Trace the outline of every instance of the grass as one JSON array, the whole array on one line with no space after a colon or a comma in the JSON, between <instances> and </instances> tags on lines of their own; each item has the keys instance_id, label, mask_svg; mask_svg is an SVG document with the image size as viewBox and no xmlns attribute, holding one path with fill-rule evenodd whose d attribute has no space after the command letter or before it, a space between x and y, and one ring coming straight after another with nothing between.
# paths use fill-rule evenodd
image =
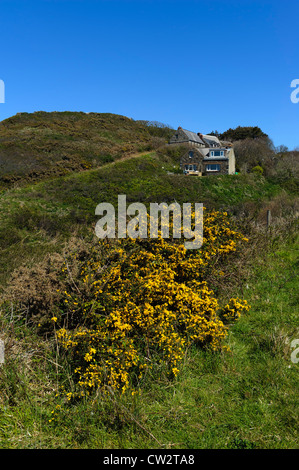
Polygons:
<instances>
[{"instance_id":1,"label":"grass","mask_svg":"<svg viewBox=\"0 0 299 470\"><path fill-rule=\"evenodd\" d=\"M251 304L251 311L231 327L228 341L231 353L219 354L196 350L189 351L185 358L181 373L175 381L170 381L161 374L148 380L140 396L125 396L120 398L112 395L108 400L102 400L100 396L95 396L62 408L56 415L54 422L49 424L53 409L62 402L55 397L57 378L69 381L67 365L61 356L57 362L54 345L37 337L21 318L8 317L2 320L2 328L7 332L13 333L8 343L7 363L1 369L1 382L0 446L11 448L169 448L208 449L225 448L240 449L297 448L298 412L297 408L298 364L291 362L290 341L298 336L298 318L295 300L297 292L296 271L298 264L298 246L295 240L289 240L274 251L261 254L250 269L247 281L247 298Z\"/></svg>"},{"instance_id":2,"label":"grass","mask_svg":"<svg viewBox=\"0 0 299 470\"><path fill-rule=\"evenodd\" d=\"M47 252L60 249L65 241L74 233L86 234L87 230L93 230L96 221L94 213L96 206L101 202L110 202L117 205L117 195L127 194L127 203L141 201L148 205L151 202L171 202L175 200L181 204L185 202L203 202L206 208L226 209L231 213L237 215L245 211L253 212L256 217L267 201L282 193L282 188L277 184L270 183L262 177L254 175L243 175L197 178L187 178L181 174L169 174L169 170L177 166L177 160L153 152L147 153L142 152L123 160L107 163L101 168L92 169L62 177L52 178L42 182L4 191L0 195L0 219L1 223L0 234L0 284L4 286L12 270L18 267L21 261L33 263Z\"/></svg>"},{"instance_id":3,"label":"grass","mask_svg":"<svg viewBox=\"0 0 299 470\"><path fill-rule=\"evenodd\" d=\"M136 152L152 149L156 142L162 143L166 141L172 131L168 128L156 128L124 116L107 113L61 112L36 112L34 113L20 113L0 122L0 155L1 165L0 188L12 187L16 184L22 186L34 182L85 170L85 169L99 167L108 162Z\"/></svg>"},{"instance_id":4,"label":"grass","mask_svg":"<svg viewBox=\"0 0 299 470\"><path fill-rule=\"evenodd\" d=\"M298 242L281 217L289 208L293 210L294 197L286 194L280 185L254 175L242 175L205 178L187 178L177 172L177 159L151 151L132 158L107 163L103 166L4 191L0 195L1 244L0 280L3 291L9 281L11 272L23 263L27 266L33 265L47 254L61 251L66 240L75 235L84 239L95 225L94 209L99 202L117 202L117 194L127 194L127 202L203 202L207 207L227 210L239 220L245 216L257 223L257 247L253 255L248 254L231 266L231 279L226 277L221 290L223 296L229 293L247 299L251 305L251 311L231 327L228 340L232 353L218 354L194 349L187 352L181 372L174 381L168 380L162 369L147 378L141 396L111 396L105 400L98 395L65 406L56 394L58 383L73 386L68 363L53 339L38 336L26 318L26 314L12 306L0 312L0 330L5 343L6 361L0 370L0 448L7 448L229 448L296 448L298 444L298 419L297 410L298 364L292 363L290 341L299 337L297 306L298 302L296 275L298 268ZM275 224L281 220L283 237L271 232L265 233L265 210L271 208ZM56 420L49 423L54 411Z\"/></svg>"}]
</instances>

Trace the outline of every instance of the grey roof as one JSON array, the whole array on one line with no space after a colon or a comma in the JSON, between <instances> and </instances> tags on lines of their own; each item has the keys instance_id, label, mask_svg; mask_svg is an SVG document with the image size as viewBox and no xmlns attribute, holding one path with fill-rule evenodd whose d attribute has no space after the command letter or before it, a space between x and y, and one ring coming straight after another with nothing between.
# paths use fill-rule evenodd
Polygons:
<instances>
[{"instance_id":1,"label":"grey roof","mask_svg":"<svg viewBox=\"0 0 299 470\"><path fill-rule=\"evenodd\" d=\"M221 145L219 139L215 136L207 135L203 135L204 140L210 145L211 144L217 144L219 146Z\"/></svg>"},{"instance_id":2,"label":"grey roof","mask_svg":"<svg viewBox=\"0 0 299 470\"><path fill-rule=\"evenodd\" d=\"M194 132L183 129L182 130L187 136L190 141L193 141L201 144L205 144L205 142Z\"/></svg>"},{"instance_id":3,"label":"grey roof","mask_svg":"<svg viewBox=\"0 0 299 470\"><path fill-rule=\"evenodd\" d=\"M231 147L233 146L232 142L228 141L220 141L221 146L226 147L228 146Z\"/></svg>"},{"instance_id":4,"label":"grey roof","mask_svg":"<svg viewBox=\"0 0 299 470\"><path fill-rule=\"evenodd\" d=\"M223 159L227 159L230 151L224 148L217 148L217 151L221 151L222 150L224 151L224 155L222 156L216 156L212 157L208 156L211 150L215 152L215 148L197 148L199 149L195 149L199 152L208 160L216 159L214 160Z\"/></svg>"},{"instance_id":5,"label":"grey roof","mask_svg":"<svg viewBox=\"0 0 299 470\"><path fill-rule=\"evenodd\" d=\"M220 146L221 145L219 140L216 136L206 135L202 135L203 139L196 133L185 129L182 129L182 130L186 135L190 141L193 141L202 144L206 144L210 145L211 144L215 144L218 146Z\"/></svg>"},{"instance_id":6,"label":"grey roof","mask_svg":"<svg viewBox=\"0 0 299 470\"><path fill-rule=\"evenodd\" d=\"M211 149L207 148L198 148L197 151L198 151L205 157L209 154L209 150Z\"/></svg>"}]
</instances>

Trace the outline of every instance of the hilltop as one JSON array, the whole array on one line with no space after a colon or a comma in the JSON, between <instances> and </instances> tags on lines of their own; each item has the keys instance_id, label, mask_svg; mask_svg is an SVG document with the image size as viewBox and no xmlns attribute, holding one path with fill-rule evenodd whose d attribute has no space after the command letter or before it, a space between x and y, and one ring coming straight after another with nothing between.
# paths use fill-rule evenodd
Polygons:
<instances>
[{"instance_id":1,"label":"hilltop","mask_svg":"<svg viewBox=\"0 0 299 470\"><path fill-rule=\"evenodd\" d=\"M16 183L21 184L64 175L73 172L78 172L86 169L98 167L106 163L134 153L152 149L155 145L155 141L160 138L163 144L167 135L167 127L159 128L159 123L150 123L146 121L136 121L124 116L107 113L61 112L36 112L34 113L20 113L0 122L0 187L9 187Z\"/></svg>"},{"instance_id":2,"label":"hilltop","mask_svg":"<svg viewBox=\"0 0 299 470\"><path fill-rule=\"evenodd\" d=\"M157 151L163 160L171 158L174 164L178 165L183 149L165 146L175 131L168 125L156 121L136 120L125 116L109 113L59 112L47 112L40 111L32 113L20 113L0 122L0 190L63 176L101 167L106 164L143 152ZM289 151L285 148L275 149L270 138L257 127L239 127L233 130L229 129L220 136L233 140L236 158L236 170L245 173L257 172L277 182L282 182L294 191L298 190L298 151ZM210 134L221 135L216 131Z\"/></svg>"}]
</instances>

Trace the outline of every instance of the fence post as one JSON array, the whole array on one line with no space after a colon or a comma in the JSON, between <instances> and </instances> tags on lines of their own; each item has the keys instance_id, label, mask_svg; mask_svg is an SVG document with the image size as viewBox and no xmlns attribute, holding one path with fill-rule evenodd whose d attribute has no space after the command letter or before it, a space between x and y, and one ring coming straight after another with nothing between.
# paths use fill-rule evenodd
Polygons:
<instances>
[{"instance_id":1,"label":"fence post","mask_svg":"<svg viewBox=\"0 0 299 470\"><path fill-rule=\"evenodd\" d=\"M268 229L271 223L271 211L269 210L267 210L267 229Z\"/></svg>"},{"instance_id":2,"label":"fence post","mask_svg":"<svg viewBox=\"0 0 299 470\"><path fill-rule=\"evenodd\" d=\"M2 363L3 365L5 361L4 354L4 341L2 340L0 340L0 366Z\"/></svg>"}]
</instances>

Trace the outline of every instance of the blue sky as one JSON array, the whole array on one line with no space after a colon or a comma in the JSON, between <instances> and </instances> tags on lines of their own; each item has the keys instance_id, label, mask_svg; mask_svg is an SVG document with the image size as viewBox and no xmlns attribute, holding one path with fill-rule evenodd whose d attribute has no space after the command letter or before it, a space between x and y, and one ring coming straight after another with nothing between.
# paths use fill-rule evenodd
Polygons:
<instances>
[{"instance_id":1,"label":"blue sky","mask_svg":"<svg viewBox=\"0 0 299 470\"><path fill-rule=\"evenodd\" d=\"M205 133L215 130L222 132L231 127L242 126L260 126L272 139L276 146L283 144L291 149L299 145L299 105L291 102L291 81L299 77L299 0L238 0L45 0L0 0L0 40L1 48L0 77L5 83L5 103L0 104L0 120L21 112L72 110L90 112L110 112L138 119L162 121L176 128L180 125L189 130Z\"/></svg>"}]
</instances>

